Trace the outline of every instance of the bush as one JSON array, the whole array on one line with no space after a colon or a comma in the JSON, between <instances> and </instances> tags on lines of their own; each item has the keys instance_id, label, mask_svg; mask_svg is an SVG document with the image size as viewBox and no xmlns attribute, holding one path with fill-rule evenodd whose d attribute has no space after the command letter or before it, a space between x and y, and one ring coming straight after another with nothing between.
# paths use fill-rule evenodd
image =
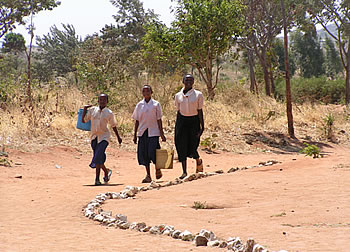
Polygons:
<instances>
[{"instance_id":1,"label":"bush","mask_svg":"<svg viewBox=\"0 0 350 252\"><path fill-rule=\"evenodd\" d=\"M345 82L343 79L333 80L327 80L324 76L319 78L308 78L310 79L302 78L296 78L291 80L292 96L294 102L298 103L302 103L307 101L311 102L315 102L317 101L328 104L336 104L343 103L345 98ZM284 78L276 81L275 95L277 99L284 100L285 98L285 83Z\"/></svg>"}]
</instances>

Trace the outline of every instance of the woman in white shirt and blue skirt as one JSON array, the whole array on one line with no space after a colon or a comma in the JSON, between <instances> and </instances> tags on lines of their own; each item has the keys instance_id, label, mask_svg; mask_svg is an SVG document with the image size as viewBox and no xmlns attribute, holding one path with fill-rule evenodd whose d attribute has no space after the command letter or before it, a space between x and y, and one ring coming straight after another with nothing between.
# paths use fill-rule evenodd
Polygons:
<instances>
[{"instance_id":1,"label":"woman in white shirt and blue skirt","mask_svg":"<svg viewBox=\"0 0 350 252\"><path fill-rule=\"evenodd\" d=\"M139 165L145 166L146 170L146 177L142 181L142 183L149 183L152 181L150 171L150 166L151 160L155 165L156 161L156 149L160 149L159 136L161 137L162 141L166 141L163 130L162 125L162 112L161 107L159 102L151 98L153 92L151 86L145 84L142 89L142 94L144 99L137 104L131 117L135 120L134 134L134 138L133 140L135 144L138 143L137 152L137 156ZM160 179L162 176L161 170L156 168L156 179Z\"/></svg>"},{"instance_id":2,"label":"woman in white shirt and blue skirt","mask_svg":"<svg viewBox=\"0 0 350 252\"><path fill-rule=\"evenodd\" d=\"M197 150L200 142L200 138L204 130L203 107L203 96L200 91L193 89L194 77L190 74L186 74L183 78L184 87L175 95L175 104L177 108L177 115L175 127L175 144L179 160L182 164L183 173L180 177L181 180L187 176L187 157L196 159L196 172L203 172L203 162Z\"/></svg>"}]
</instances>

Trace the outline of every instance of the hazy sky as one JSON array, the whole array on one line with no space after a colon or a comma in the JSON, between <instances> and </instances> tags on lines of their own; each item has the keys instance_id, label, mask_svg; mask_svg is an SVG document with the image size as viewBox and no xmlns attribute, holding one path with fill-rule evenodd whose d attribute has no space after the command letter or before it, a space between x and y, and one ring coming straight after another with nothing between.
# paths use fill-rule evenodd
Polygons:
<instances>
[{"instance_id":1,"label":"hazy sky","mask_svg":"<svg viewBox=\"0 0 350 252\"><path fill-rule=\"evenodd\" d=\"M116 14L117 8L112 5L109 0L60 0L62 4L50 11L43 11L38 13L34 18L35 32L35 36L40 36L48 34L51 26L56 25L59 29L63 29L61 24L70 24L74 26L77 35L81 36L84 39L86 35L98 32L107 24L115 23L112 15ZM170 12L170 6L175 5L169 0L141 0L144 4L144 9L153 9L155 13L160 15L160 20L169 25L173 19L173 16ZM14 32L22 34L25 38L28 45L29 39L28 33L23 26L19 26Z\"/></svg>"}]
</instances>

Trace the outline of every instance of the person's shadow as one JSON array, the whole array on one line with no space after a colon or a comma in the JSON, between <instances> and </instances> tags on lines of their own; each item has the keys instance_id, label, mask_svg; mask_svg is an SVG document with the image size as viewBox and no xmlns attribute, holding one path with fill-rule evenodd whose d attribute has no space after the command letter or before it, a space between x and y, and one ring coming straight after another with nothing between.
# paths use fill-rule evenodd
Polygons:
<instances>
[{"instance_id":1,"label":"person's shadow","mask_svg":"<svg viewBox=\"0 0 350 252\"><path fill-rule=\"evenodd\" d=\"M113 184L107 183L109 184L102 184L98 185L92 184L84 185L82 186L95 187L96 186L101 187L116 186L125 185L123 184Z\"/></svg>"}]
</instances>

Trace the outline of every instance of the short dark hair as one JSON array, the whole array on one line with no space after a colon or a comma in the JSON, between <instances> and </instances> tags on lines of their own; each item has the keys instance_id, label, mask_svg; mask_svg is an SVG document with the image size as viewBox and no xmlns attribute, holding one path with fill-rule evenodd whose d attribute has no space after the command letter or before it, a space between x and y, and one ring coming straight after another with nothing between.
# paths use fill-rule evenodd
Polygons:
<instances>
[{"instance_id":1,"label":"short dark hair","mask_svg":"<svg viewBox=\"0 0 350 252\"><path fill-rule=\"evenodd\" d=\"M98 100L100 97L106 97L108 103L108 95L104 93L102 93L98 96Z\"/></svg>"},{"instance_id":2,"label":"short dark hair","mask_svg":"<svg viewBox=\"0 0 350 252\"><path fill-rule=\"evenodd\" d=\"M152 87L148 84L143 85L143 88L142 89L146 88L150 89L151 93L153 93Z\"/></svg>"},{"instance_id":3,"label":"short dark hair","mask_svg":"<svg viewBox=\"0 0 350 252\"><path fill-rule=\"evenodd\" d=\"M183 77L183 84L186 78L190 78L194 80L194 78L192 74L185 74Z\"/></svg>"}]
</instances>

